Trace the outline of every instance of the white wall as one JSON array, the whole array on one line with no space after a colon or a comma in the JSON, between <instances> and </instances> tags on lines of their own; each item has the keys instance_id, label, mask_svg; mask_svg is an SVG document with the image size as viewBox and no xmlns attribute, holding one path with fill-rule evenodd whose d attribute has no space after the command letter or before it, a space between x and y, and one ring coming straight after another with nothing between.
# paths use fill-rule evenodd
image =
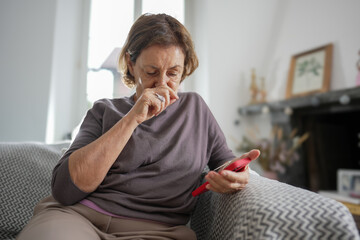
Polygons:
<instances>
[{"instance_id":1,"label":"white wall","mask_svg":"<svg viewBox=\"0 0 360 240\"><path fill-rule=\"evenodd\" d=\"M50 94L50 100L48 106L48 111L46 135L46 142L52 142L62 140L80 121L87 109L86 98L86 79L87 65L86 56L87 56L89 21L90 1L58 0L56 7L56 19L54 27L55 31L54 36L54 43L52 59Z\"/></svg>"},{"instance_id":2,"label":"white wall","mask_svg":"<svg viewBox=\"0 0 360 240\"><path fill-rule=\"evenodd\" d=\"M281 99L285 94L285 84L281 84L286 82L290 59L293 54L299 53L330 43L334 43L332 73L332 78L330 88L333 90L354 87L357 73L356 63L359 58L358 52L360 49L360 0L346 0L342 1L332 0L310 1L312 0L298 1L293 0L286 3L282 13L284 19L278 24L276 29L277 35L274 39L274 45L266 59L268 81L277 85L270 85L270 99ZM283 4L286 1L279 1Z\"/></svg>"},{"instance_id":3,"label":"white wall","mask_svg":"<svg viewBox=\"0 0 360 240\"><path fill-rule=\"evenodd\" d=\"M330 42L334 42L334 54L331 89L340 89L354 86L356 73L355 65L360 47L359 14L360 0L301 0L195 0L186 0L186 24L193 36L200 61L200 67L191 78L186 80L186 90L195 90L205 98L222 128L232 148L235 144L229 137L240 139L246 128L244 119L239 127L233 124L238 117L237 108L248 103L251 68L256 68L259 75L266 77L270 100L284 99L287 74L291 56L296 54ZM44 141L47 137L49 141L59 140L77 124L86 110L85 87L85 62L87 45L83 38L87 36L89 0L1 0L0 6L0 141ZM249 122L263 128L265 133L269 128L267 116L263 116Z\"/></svg>"},{"instance_id":4,"label":"white wall","mask_svg":"<svg viewBox=\"0 0 360 240\"><path fill-rule=\"evenodd\" d=\"M30 1L22 0L1 0L0 5L0 109L1 114L0 125L0 141L43 141L47 138L50 142L62 139L66 133L70 132L80 120L86 109L84 91L84 57L83 32L86 28L87 0L34 0Z\"/></svg>"},{"instance_id":5,"label":"white wall","mask_svg":"<svg viewBox=\"0 0 360 240\"><path fill-rule=\"evenodd\" d=\"M2 0L0 3L0 115L0 141L36 140L40 141L45 139L46 124L50 82L52 61L52 54L54 35L55 11L56 8L54 0L35 0L31 1L19 0Z\"/></svg>"},{"instance_id":6,"label":"white wall","mask_svg":"<svg viewBox=\"0 0 360 240\"><path fill-rule=\"evenodd\" d=\"M258 76L265 76L270 100L284 99L287 78L290 61L292 55L318 47L331 42L334 43L334 50L331 87L333 90L355 86L356 69L355 64L358 59L358 52L360 48L360 33L359 29L360 19L360 0L346 0L342 1L332 0L298 0L228 0L224 1L210 0L200 0L194 1L186 0L186 9L193 13L186 23L193 36L200 61L200 67L186 86L186 90L193 90L203 94L228 139L228 144L233 148L237 145L233 138L240 140L242 135L247 129L246 125L251 124L260 128L260 135L267 135L270 129L269 116L262 116L255 119L242 119L240 127L234 125L234 120L240 118L237 112L238 107L245 105L249 102L249 92L251 68L256 68Z\"/></svg>"}]
</instances>

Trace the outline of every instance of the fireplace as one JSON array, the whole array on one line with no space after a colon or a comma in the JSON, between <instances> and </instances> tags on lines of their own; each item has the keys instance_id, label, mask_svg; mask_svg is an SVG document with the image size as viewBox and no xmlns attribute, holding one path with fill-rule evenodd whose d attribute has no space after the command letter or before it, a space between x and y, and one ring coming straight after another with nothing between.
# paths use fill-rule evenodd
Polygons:
<instances>
[{"instance_id":1,"label":"fireplace","mask_svg":"<svg viewBox=\"0 0 360 240\"><path fill-rule=\"evenodd\" d=\"M297 98L276 102L248 106L239 109L240 114L259 114L266 106L270 111L272 124L280 126L288 133L295 128L301 133L309 132L310 136L298 151L300 158L295 164L288 168L284 174L279 175L279 180L290 184L296 186L308 189L312 191L325 190L336 190L337 182L337 169L360 169L360 87L356 88L346 89Z\"/></svg>"}]
</instances>

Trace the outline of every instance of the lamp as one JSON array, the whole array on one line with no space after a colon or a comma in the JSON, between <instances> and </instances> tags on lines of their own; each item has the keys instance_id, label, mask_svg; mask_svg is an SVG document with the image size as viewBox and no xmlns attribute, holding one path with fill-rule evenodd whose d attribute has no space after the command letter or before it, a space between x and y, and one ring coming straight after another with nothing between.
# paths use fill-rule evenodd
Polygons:
<instances>
[{"instance_id":1,"label":"lamp","mask_svg":"<svg viewBox=\"0 0 360 240\"><path fill-rule=\"evenodd\" d=\"M114 88L113 96L115 97L119 97L126 96L130 94L130 89L125 86L121 80L121 75L118 71L118 65L121 48L117 47L115 47L102 64L99 69L99 70L104 69L112 72L114 79L113 84L114 82Z\"/></svg>"}]
</instances>

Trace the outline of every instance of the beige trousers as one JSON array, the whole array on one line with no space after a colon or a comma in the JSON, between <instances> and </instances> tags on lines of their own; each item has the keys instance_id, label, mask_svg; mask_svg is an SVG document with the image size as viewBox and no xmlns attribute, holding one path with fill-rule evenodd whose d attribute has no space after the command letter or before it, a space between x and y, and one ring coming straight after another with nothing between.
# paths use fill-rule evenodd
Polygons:
<instances>
[{"instance_id":1,"label":"beige trousers","mask_svg":"<svg viewBox=\"0 0 360 240\"><path fill-rule=\"evenodd\" d=\"M76 204L72 206L64 206L59 203L52 197L48 197L39 202L35 208L33 217L22 231L16 239L21 240L104 240L110 239L115 240L148 240L152 239L161 240L175 239L188 240L195 240L197 235L189 228L185 226L167 226L169 225L154 222L124 219L112 217L98 212L81 204Z\"/></svg>"}]
</instances>

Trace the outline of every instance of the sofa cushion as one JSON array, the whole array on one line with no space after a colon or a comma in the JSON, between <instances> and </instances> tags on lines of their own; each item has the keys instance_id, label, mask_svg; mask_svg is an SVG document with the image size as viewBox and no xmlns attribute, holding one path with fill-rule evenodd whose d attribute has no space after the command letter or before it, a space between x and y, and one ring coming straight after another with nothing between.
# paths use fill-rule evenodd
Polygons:
<instances>
[{"instance_id":1,"label":"sofa cushion","mask_svg":"<svg viewBox=\"0 0 360 240\"><path fill-rule=\"evenodd\" d=\"M39 200L51 193L51 176L52 170L58 161L61 155L61 149L68 147L69 143L64 143L49 145L41 143L30 142L26 143L0 143L0 161L1 165L0 182L0 239L14 239L31 217L34 207Z\"/></svg>"},{"instance_id":2,"label":"sofa cushion","mask_svg":"<svg viewBox=\"0 0 360 240\"><path fill-rule=\"evenodd\" d=\"M255 175L250 175L250 179L248 184L245 189L233 194L217 194L210 191L200 195L194 212L191 218L191 227L197 234L197 240L228 239L337 239L359 239L359 235L352 216L348 210L343 204L310 191Z\"/></svg>"}]
</instances>

